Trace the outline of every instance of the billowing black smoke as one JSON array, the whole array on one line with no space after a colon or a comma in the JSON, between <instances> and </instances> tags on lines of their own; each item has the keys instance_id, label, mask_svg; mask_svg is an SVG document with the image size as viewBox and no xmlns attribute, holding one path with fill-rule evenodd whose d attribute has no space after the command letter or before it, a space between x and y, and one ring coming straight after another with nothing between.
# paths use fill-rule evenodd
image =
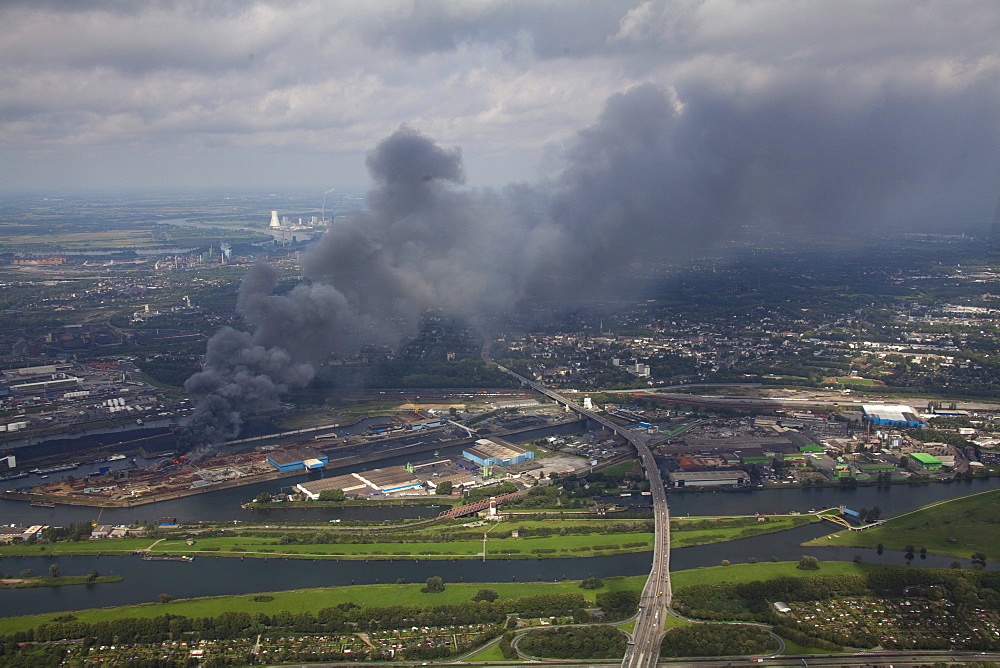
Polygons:
<instances>
[{"instance_id":1,"label":"billowing black smoke","mask_svg":"<svg viewBox=\"0 0 1000 668\"><path fill-rule=\"evenodd\" d=\"M943 218L993 171L989 152L946 132L957 109L967 123L989 129L996 125L991 95L955 91L956 100L937 91L923 99L919 91L887 90L868 101L843 102L820 83L807 83L748 100L704 88L674 93L649 84L612 97L598 121L563 148L563 164L555 175L541 184L512 186L501 192L459 190L464 174L460 151L444 149L406 126L378 144L366 161L374 183L365 211L344 217L301 259L305 280L285 295L273 294L278 274L266 265L253 266L242 283L237 307L253 333L223 329L210 340L204 370L188 379L186 390L203 397L183 436L186 447L218 444L238 433L241 414L275 404L285 390L304 386L312 379L316 364L331 355L351 355L367 343L393 344L414 331L420 314L430 306L461 315L496 314L538 294L572 299L622 280L621 266L635 260L679 255L730 237L748 222L788 230L837 235L885 221Z\"/></svg>"}]
</instances>

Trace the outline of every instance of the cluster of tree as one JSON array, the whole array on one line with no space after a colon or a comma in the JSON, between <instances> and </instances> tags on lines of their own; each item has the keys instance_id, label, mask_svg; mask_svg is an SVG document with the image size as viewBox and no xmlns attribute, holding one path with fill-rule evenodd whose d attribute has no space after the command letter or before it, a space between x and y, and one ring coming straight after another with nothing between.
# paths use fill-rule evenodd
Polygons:
<instances>
[{"instance_id":1,"label":"cluster of tree","mask_svg":"<svg viewBox=\"0 0 1000 668\"><path fill-rule=\"evenodd\" d=\"M745 656L769 653L777 649L775 639L763 628L729 624L707 623L676 628L667 633L662 641L660 653L662 657L733 656Z\"/></svg>"},{"instance_id":2,"label":"cluster of tree","mask_svg":"<svg viewBox=\"0 0 1000 668\"><path fill-rule=\"evenodd\" d=\"M92 532L93 527L91 523L86 521L82 522L71 522L64 527L56 526L47 527L42 530L42 539L49 542L64 541L79 541L88 539Z\"/></svg>"},{"instance_id":3,"label":"cluster of tree","mask_svg":"<svg viewBox=\"0 0 1000 668\"><path fill-rule=\"evenodd\" d=\"M484 588L479 590L475 596L471 600L476 602L481 601L493 602L499 598L498 593L493 589Z\"/></svg>"},{"instance_id":4,"label":"cluster of tree","mask_svg":"<svg viewBox=\"0 0 1000 668\"><path fill-rule=\"evenodd\" d=\"M592 494L587 492L581 493L568 492L555 486L538 486L531 488L527 494L507 502L507 506L523 508L549 508L553 507L568 508L579 508L587 505Z\"/></svg>"},{"instance_id":5,"label":"cluster of tree","mask_svg":"<svg viewBox=\"0 0 1000 668\"><path fill-rule=\"evenodd\" d=\"M441 577L437 576L433 576L428 578L427 578L425 587L421 589L421 592L426 593L439 593L445 591L445 586Z\"/></svg>"},{"instance_id":6,"label":"cluster of tree","mask_svg":"<svg viewBox=\"0 0 1000 668\"><path fill-rule=\"evenodd\" d=\"M637 613L640 597L639 593L634 591L609 591L607 592L600 592L595 596L596 603L604 613L604 620L615 621L628 618Z\"/></svg>"},{"instance_id":7,"label":"cluster of tree","mask_svg":"<svg viewBox=\"0 0 1000 668\"><path fill-rule=\"evenodd\" d=\"M870 508L863 507L858 511L859 515L859 520L864 523L870 523L879 520L881 516L881 510L879 506L874 506Z\"/></svg>"},{"instance_id":8,"label":"cluster of tree","mask_svg":"<svg viewBox=\"0 0 1000 668\"><path fill-rule=\"evenodd\" d=\"M493 485L469 490L466 494L463 500L463 505L467 505L496 496L510 493L517 492L519 488L511 482L504 482L498 485Z\"/></svg>"},{"instance_id":9,"label":"cluster of tree","mask_svg":"<svg viewBox=\"0 0 1000 668\"><path fill-rule=\"evenodd\" d=\"M549 629L540 631L533 631L524 635L519 642L518 648L524 653L532 656L563 659L616 659L624 656L627 639L621 631L609 626L590 626L577 628L573 627Z\"/></svg>"},{"instance_id":10,"label":"cluster of tree","mask_svg":"<svg viewBox=\"0 0 1000 668\"><path fill-rule=\"evenodd\" d=\"M136 363L142 372L163 384L176 387L183 387L185 381L192 375L201 370L201 366L196 359L178 359L174 356L159 355L150 357L140 358ZM162 322L153 323L159 327L169 327L169 324Z\"/></svg>"},{"instance_id":11,"label":"cluster of tree","mask_svg":"<svg viewBox=\"0 0 1000 668\"><path fill-rule=\"evenodd\" d=\"M801 570L819 570L819 560L815 556L803 555L796 567Z\"/></svg>"},{"instance_id":12,"label":"cluster of tree","mask_svg":"<svg viewBox=\"0 0 1000 668\"><path fill-rule=\"evenodd\" d=\"M953 446L965 448L973 445L970 441L957 433L940 431L936 429L912 429L907 431L907 435L917 440L924 442L931 442L946 443Z\"/></svg>"}]
</instances>

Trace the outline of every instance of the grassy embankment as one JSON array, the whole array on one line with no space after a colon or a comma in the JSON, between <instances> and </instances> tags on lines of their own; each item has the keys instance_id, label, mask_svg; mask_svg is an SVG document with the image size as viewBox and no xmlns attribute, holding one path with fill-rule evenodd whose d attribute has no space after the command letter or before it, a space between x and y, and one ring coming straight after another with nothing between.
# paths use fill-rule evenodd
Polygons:
<instances>
[{"instance_id":1,"label":"grassy embankment","mask_svg":"<svg viewBox=\"0 0 1000 668\"><path fill-rule=\"evenodd\" d=\"M369 606L455 604L470 600L482 588L494 589L502 600L542 594L561 593L582 593L588 601L594 601L597 593L604 591L640 591L648 578L639 576L603 578L604 587L596 590L579 589L579 581L504 583L446 583L445 591L440 593L422 593L423 583L347 586L268 592L272 600L254 601L255 594L208 597L175 600L167 604L153 603L75 611L69 614L84 622L106 621L131 617L146 618L167 614L194 617L216 616L223 612L262 612L270 615L282 611L301 612L318 610L348 602ZM886 566L848 562L821 562L820 571L804 571L796 568L797 562L768 562L764 563L708 567L672 573L673 587L679 587L723 581L733 583L748 582L785 577L808 577L825 574L863 573ZM0 635L35 627L67 612L0 618Z\"/></svg>"},{"instance_id":2,"label":"grassy embankment","mask_svg":"<svg viewBox=\"0 0 1000 668\"><path fill-rule=\"evenodd\" d=\"M249 509L276 509L327 508L360 507L405 506L456 506L463 500L457 497L435 496L425 496L417 498L389 498L376 500L366 499L346 499L342 501L326 501L312 500L288 502L289 501L249 502L242 507Z\"/></svg>"},{"instance_id":3,"label":"grassy embankment","mask_svg":"<svg viewBox=\"0 0 1000 668\"><path fill-rule=\"evenodd\" d=\"M881 543L888 550L903 550L909 545L918 550L925 547L930 554L968 558L974 553L982 552L991 560L1000 560L1000 525L996 522L1000 514L1000 489L979 493L935 503L888 519L885 524L862 531L845 530L810 541L806 545L830 545L875 548Z\"/></svg>"},{"instance_id":4,"label":"grassy embankment","mask_svg":"<svg viewBox=\"0 0 1000 668\"><path fill-rule=\"evenodd\" d=\"M124 580L123 576L99 576L92 581L88 581L88 576L60 576L56 577L20 577L8 579L0 579L0 589L28 588L70 585L116 583Z\"/></svg>"},{"instance_id":5,"label":"grassy embankment","mask_svg":"<svg viewBox=\"0 0 1000 668\"><path fill-rule=\"evenodd\" d=\"M405 542L396 537L386 536L384 542L352 543L282 542L275 534L279 533L302 540L314 540L316 534L321 532L342 540L350 540L352 536L378 540L380 534L336 529L304 530L292 527L268 530L269 535L196 535L194 544L189 546L183 532L163 539L138 538L97 541L63 542L40 545L0 545L0 556L59 556L75 554L125 554L148 549L155 553L208 556L275 558L380 559L419 558L474 558L482 555L483 542L478 528L476 538L446 540L450 531L470 532L468 528L453 524L415 530ZM654 535L648 532L591 533L511 538L512 530L571 528L575 525L598 525L609 520L552 518L543 521L518 520L485 526L487 557L532 558L586 556L597 554L618 554L651 550ZM740 526L726 526L739 520L732 518L686 518L675 522L672 538L676 547L719 542L793 528L815 520L814 516L802 516L769 516L767 522L746 521ZM619 524L640 524L642 520L612 520ZM253 527L241 527L240 532L251 532Z\"/></svg>"}]
</instances>

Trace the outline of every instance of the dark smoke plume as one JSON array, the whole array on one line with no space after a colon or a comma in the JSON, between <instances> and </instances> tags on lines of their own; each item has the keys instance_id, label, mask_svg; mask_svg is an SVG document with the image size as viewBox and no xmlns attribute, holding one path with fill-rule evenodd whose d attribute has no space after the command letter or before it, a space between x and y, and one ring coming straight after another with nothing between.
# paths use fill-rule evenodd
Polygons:
<instances>
[{"instance_id":1,"label":"dark smoke plume","mask_svg":"<svg viewBox=\"0 0 1000 668\"><path fill-rule=\"evenodd\" d=\"M824 82L805 82L748 100L698 87L676 93L649 84L612 97L597 122L564 147L560 171L542 184L511 186L502 192L458 190L465 178L460 151L445 149L405 126L377 145L366 162L375 186L367 197L368 210L343 217L301 259L305 280L286 295L274 295L277 273L266 265L253 266L242 283L237 307L253 333L223 329L210 340L204 370L188 379L187 390L203 397L182 436L187 447L218 444L238 433L242 413L275 404L283 392L309 383L318 363L332 355L351 355L368 343L392 345L414 332L420 313L432 306L458 315L497 314L539 294L573 300L621 280L621 267L633 261L678 256L736 235L747 223L799 233L841 235L879 223L941 219L985 181L995 162L981 146L956 141L947 130L958 110L965 123L995 132L993 94L956 90L953 95L897 89L846 104Z\"/></svg>"}]
</instances>

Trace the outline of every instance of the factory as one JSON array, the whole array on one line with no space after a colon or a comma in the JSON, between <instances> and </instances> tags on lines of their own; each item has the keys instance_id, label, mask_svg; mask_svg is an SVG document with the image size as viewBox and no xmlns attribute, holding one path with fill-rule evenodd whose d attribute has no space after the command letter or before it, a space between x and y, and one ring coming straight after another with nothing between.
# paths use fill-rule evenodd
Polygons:
<instances>
[{"instance_id":1,"label":"factory","mask_svg":"<svg viewBox=\"0 0 1000 668\"><path fill-rule=\"evenodd\" d=\"M750 483L750 476L743 470L714 470L713 471L681 472L669 472L668 479L670 486L679 488L690 487L748 487Z\"/></svg>"},{"instance_id":2,"label":"factory","mask_svg":"<svg viewBox=\"0 0 1000 668\"><path fill-rule=\"evenodd\" d=\"M931 471L940 470L943 464L943 461L937 457L923 452L913 452L909 455L924 468Z\"/></svg>"},{"instance_id":3,"label":"factory","mask_svg":"<svg viewBox=\"0 0 1000 668\"><path fill-rule=\"evenodd\" d=\"M348 496L353 497L370 494L371 490L365 481L353 474L339 476L306 482L295 485L296 489L311 500L318 500L322 491L335 490L341 490Z\"/></svg>"},{"instance_id":4,"label":"factory","mask_svg":"<svg viewBox=\"0 0 1000 668\"><path fill-rule=\"evenodd\" d=\"M508 466L525 462L534 458L534 452L525 448L497 439L478 439L475 445L462 452L463 456L469 460L480 466Z\"/></svg>"},{"instance_id":5,"label":"factory","mask_svg":"<svg viewBox=\"0 0 1000 668\"><path fill-rule=\"evenodd\" d=\"M900 427L922 427L924 424L912 407L902 405L862 405L863 417L876 425Z\"/></svg>"},{"instance_id":6,"label":"factory","mask_svg":"<svg viewBox=\"0 0 1000 668\"><path fill-rule=\"evenodd\" d=\"M324 467L328 462L328 456L322 454L313 448L305 447L296 447L272 451L266 456L267 462L278 471L286 472L301 469L311 470Z\"/></svg>"},{"instance_id":7,"label":"factory","mask_svg":"<svg viewBox=\"0 0 1000 668\"><path fill-rule=\"evenodd\" d=\"M349 496L369 496L375 494L390 494L422 487L424 483L405 467L393 466L324 479L304 482L296 485L296 489L312 500L318 500L322 491L339 489Z\"/></svg>"}]
</instances>

